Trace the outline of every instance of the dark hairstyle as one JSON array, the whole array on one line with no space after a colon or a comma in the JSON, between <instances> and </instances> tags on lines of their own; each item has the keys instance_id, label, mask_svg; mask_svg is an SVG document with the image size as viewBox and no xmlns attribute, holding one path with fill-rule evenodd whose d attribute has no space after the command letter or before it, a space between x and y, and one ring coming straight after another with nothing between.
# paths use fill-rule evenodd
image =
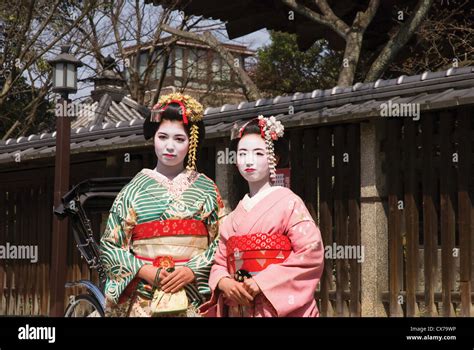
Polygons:
<instances>
[{"instance_id":1,"label":"dark hairstyle","mask_svg":"<svg viewBox=\"0 0 474 350\"><path fill-rule=\"evenodd\" d=\"M161 113L161 120L179 121L183 122L182 113L183 113L180 105L176 103L170 103L165 110ZM161 122L154 122L150 120L151 116L151 112L146 119L143 125L143 133L146 140L154 137L159 127ZM204 124L202 120L198 122L191 122L188 117L189 121L187 125L183 123L183 126L189 138L190 129L193 124L197 125L199 129L199 134L198 143L201 144L205 136Z\"/></svg>"},{"instance_id":2,"label":"dark hairstyle","mask_svg":"<svg viewBox=\"0 0 474 350\"><path fill-rule=\"evenodd\" d=\"M205 129L203 121L193 122L188 118L188 125L184 124L182 114L183 113L180 105L176 103L170 103L167 107L161 114L161 121L165 120L174 121L178 121L183 122L183 125L188 138L190 137L190 132L191 126L196 125L198 126L199 133L198 136L198 146L196 154L196 158L199 159L199 155L205 135ZM155 122L150 120L151 116L151 112L144 121L143 128L143 134L145 139L148 140L154 137L161 123L162 122ZM184 164L186 165L188 160L188 155L184 160Z\"/></svg>"},{"instance_id":3,"label":"dark hairstyle","mask_svg":"<svg viewBox=\"0 0 474 350\"><path fill-rule=\"evenodd\" d=\"M273 140L274 148L274 153L278 160L277 168L282 168L288 166L289 158L289 146L287 140L281 137L274 141ZM242 133L242 137L249 134L254 134L261 135L261 130L258 124L258 119L253 119L246 125ZM237 152L239 142L241 138L236 138L232 140L231 139L230 148L232 151Z\"/></svg>"}]
</instances>

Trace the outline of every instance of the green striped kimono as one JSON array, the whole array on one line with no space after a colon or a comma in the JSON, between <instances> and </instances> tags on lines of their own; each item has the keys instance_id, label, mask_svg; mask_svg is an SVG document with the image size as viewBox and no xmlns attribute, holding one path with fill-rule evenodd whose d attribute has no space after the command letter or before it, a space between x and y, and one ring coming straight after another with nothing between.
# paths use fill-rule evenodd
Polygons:
<instances>
[{"instance_id":1,"label":"green striped kimono","mask_svg":"<svg viewBox=\"0 0 474 350\"><path fill-rule=\"evenodd\" d=\"M151 316L150 304L155 288L136 276L143 264L152 263L154 258L161 256L172 257L176 262L176 266L185 265L195 273L195 281L185 287L190 307L186 315L195 314L197 309L210 295L208 280L217 244L217 238L219 213L224 208L215 183L203 174L187 169L171 180L151 169L143 169L120 192L112 205L106 228L101 240L101 261L105 269L107 277L105 287L107 316ZM200 228L204 228L200 236L192 235L186 232L182 235L136 238L138 227L149 226L156 222L175 223L179 220L194 222L199 219Z\"/></svg>"}]
</instances>

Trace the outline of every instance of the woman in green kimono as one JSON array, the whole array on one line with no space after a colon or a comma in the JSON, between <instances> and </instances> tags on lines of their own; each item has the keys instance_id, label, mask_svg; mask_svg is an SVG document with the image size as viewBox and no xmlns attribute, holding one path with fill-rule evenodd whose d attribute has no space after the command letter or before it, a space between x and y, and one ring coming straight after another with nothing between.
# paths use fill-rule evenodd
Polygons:
<instances>
[{"instance_id":1,"label":"woman in green kimono","mask_svg":"<svg viewBox=\"0 0 474 350\"><path fill-rule=\"evenodd\" d=\"M144 135L146 139L154 138L154 146L157 159L156 169L143 169L121 190L111 208L106 229L101 239L101 260L107 275L105 287L106 303L106 316L198 316L197 308L210 296L208 278L216 248L219 212L223 207L218 190L214 182L206 176L195 171L195 164L198 148L204 138L203 107L190 96L174 93L162 97L144 124Z\"/></svg>"}]
</instances>

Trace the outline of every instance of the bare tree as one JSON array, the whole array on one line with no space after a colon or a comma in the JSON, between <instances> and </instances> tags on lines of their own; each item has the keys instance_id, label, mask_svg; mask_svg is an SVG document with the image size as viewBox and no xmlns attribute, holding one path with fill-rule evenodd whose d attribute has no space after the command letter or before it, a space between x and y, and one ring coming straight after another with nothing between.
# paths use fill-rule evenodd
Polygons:
<instances>
[{"instance_id":1,"label":"bare tree","mask_svg":"<svg viewBox=\"0 0 474 350\"><path fill-rule=\"evenodd\" d=\"M217 36L224 33L224 23L213 21L203 21L203 17L195 16L187 16L183 13L175 10L172 4L163 9L136 1L132 3L124 0L112 0L107 7L96 8L94 12L89 13L78 29L79 36L84 39L84 44L80 49L90 60L90 76L96 75L103 65L104 57L108 54L114 54L119 60L118 70L126 71L125 88L133 99L142 104L155 104L163 87L167 73L178 64L182 64L172 53L179 39L187 39L204 45L218 53L224 65L233 71L245 95L252 99L260 96L258 90L243 68L239 59L235 58L227 48L218 41ZM185 90L198 70L198 65L195 61L194 66L185 67L186 74L183 78L183 84L174 88ZM208 84L206 94L218 91L218 87Z\"/></svg>"},{"instance_id":2,"label":"bare tree","mask_svg":"<svg viewBox=\"0 0 474 350\"><path fill-rule=\"evenodd\" d=\"M326 26L330 29L337 33L340 37L344 39L346 44L344 52L343 61L338 81L338 85L343 86L351 85L353 82L360 56L364 34L368 26L371 22L380 4L380 0L370 0L369 4L364 12L358 12L355 17L353 23L349 26L333 12L326 0L314 0L314 4L318 7L322 14L316 12L304 5L299 3L295 0L282 0L283 3L301 15L305 16L313 21Z\"/></svg>"},{"instance_id":3,"label":"bare tree","mask_svg":"<svg viewBox=\"0 0 474 350\"><path fill-rule=\"evenodd\" d=\"M171 9L166 9L159 13L156 21L151 18L149 22L145 18L145 3L140 4L137 0L134 5L132 11L128 16L125 7L126 1L122 0L115 3L115 6L110 8L110 16L116 47L118 54L124 61L124 65L128 69L129 77L126 82L127 87L130 92L132 97L139 103L144 103L145 93L154 72L154 69L161 55L169 55L168 47L162 47L160 51L156 53L156 47L162 36L161 24L171 21ZM134 50L133 54L139 55L144 46L148 47L149 54L146 56L147 60L145 70L141 72L139 65L139 59L134 60L130 60L130 53L124 45L124 42L134 42Z\"/></svg>"},{"instance_id":4,"label":"bare tree","mask_svg":"<svg viewBox=\"0 0 474 350\"><path fill-rule=\"evenodd\" d=\"M97 1L85 1L78 5L73 5L66 1L62 0L49 1L45 0L35 0L27 2L7 0L0 3L0 22L2 26L3 43L0 58L0 68L2 72L0 79L2 83L0 94L0 110L14 93L20 93L25 92L23 88L26 83L32 100L22 109L27 118L20 118L16 115L9 115L8 111L1 116L4 125L8 125L9 120L15 118L17 119L7 130L1 139L5 139L15 134L26 134L38 118L38 108L50 91L51 83L51 69L46 63L47 56L58 43L62 42L96 5Z\"/></svg>"},{"instance_id":5,"label":"bare tree","mask_svg":"<svg viewBox=\"0 0 474 350\"><path fill-rule=\"evenodd\" d=\"M326 0L314 0L312 2L319 11L317 12L311 8L295 0L282 0L283 3L298 13L317 23L325 26L339 35L345 42L345 47L343 60L338 81L338 85L343 86L348 86L353 83L357 68L361 55L361 50L365 31L375 16L380 4L380 0L370 0L366 10L357 12L351 25L346 24L343 20L336 15ZM373 81L380 77L401 50L407 43L416 31L432 6L433 0L418 0L416 5L409 18L405 21L400 23L398 28L391 33L391 36L377 55L370 63L370 67L365 77L365 81Z\"/></svg>"},{"instance_id":6,"label":"bare tree","mask_svg":"<svg viewBox=\"0 0 474 350\"><path fill-rule=\"evenodd\" d=\"M405 50L403 57L390 64L389 68L389 72L398 75L402 74L411 75L430 70L444 70L454 67L472 65L474 64L474 29L472 23L472 18L474 18L474 4L468 0L461 1L441 2L433 4L432 10L417 29L416 34L416 42Z\"/></svg>"},{"instance_id":7,"label":"bare tree","mask_svg":"<svg viewBox=\"0 0 474 350\"><path fill-rule=\"evenodd\" d=\"M87 76L92 77L96 76L104 66L104 60L107 55L113 55L118 60L115 66L117 73L123 74L126 69L128 76L124 81L126 89L134 100L143 104L145 93L145 88L152 77L156 63L166 50L148 56L146 68L143 72L139 70L138 60L132 59L145 47L150 49L157 44L161 37L160 22L170 21L170 10L161 11L155 8L145 11L145 4L139 1L131 2L123 0L111 0L103 6L95 8L78 27L75 41L81 42L78 48L88 62Z\"/></svg>"},{"instance_id":8,"label":"bare tree","mask_svg":"<svg viewBox=\"0 0 474 350\"><path fill-rule=\"evenodd\" d=\"M162 27L163 30L176 36L193 40L204 43L217 52L227 66L231 68L243 85L245 95L252 100L260 99L261 95L258 89L245 70L238 59L234 58L231 52L222 45L210 31L206 31L201 35L193 32L180 30L180 29L170 27L169 25L163 24Z\"/></svg>"},{"instance_id":9,"label":"bare tree","mask_svg":"<svg viewBox=\"0 0 474 350\"><path fill-rule=\"evenodd\" d=\"M191 21L188 17L182 17L177 13L173 13L173 7L162 9L145 5L144 2L138 1L132 3L124 0L112 0L105 8L97 8L94 13L90 13L86 22L82 23L78 30L85 43L81 48L82 52L92 61L90 67L89 76L97 75L104 64L104 59L107 54L112 54L118 59L117 72L123 76L126 90L135 101L142 104L149 103L153 104L157 101L164 82L166 71L173 67L174 63L171 59L171 53L178 38L164 41L162 26L173 23L178 25L178 30L189 29L199 23L199 19ZM155 75L157 64L163 64L163 68L157 80ZM150 101L145 101L148 90L154 91ZM145 63L141 60L145 56ZM127 77L122 74L126 71ZM151 85L154 81L157 85Z\"/></svg>"}]
</instances>

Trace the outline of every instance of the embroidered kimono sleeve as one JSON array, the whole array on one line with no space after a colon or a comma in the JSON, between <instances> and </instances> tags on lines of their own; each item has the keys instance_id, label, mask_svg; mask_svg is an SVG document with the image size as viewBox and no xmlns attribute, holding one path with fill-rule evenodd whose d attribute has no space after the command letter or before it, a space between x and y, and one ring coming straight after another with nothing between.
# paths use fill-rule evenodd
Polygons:
<instances>
[{"instance_id":1,"label":"embroidered kimono sleeve","mask_svg":"<svg viewBox=\"0 0 474 350\"><path fill-rule=\"evenodd\" d=\"M289 218L286 233L291 242L292 251L284 263L271 265L253 277L264 295L273 306L279 317L283 317L299 309L306 307L314 303L314 293L323 271L324 257L324 248L320 232L300 197L294 197L289 201L288 210Z\"/></svg>"},{"instance_id":2,"label":"embroidered kimono sleeve","mask_svg":"<svg viewBox=\"0 0 474 350\"><path fill-rule=\"evenodd\" d=\"M192 258L186 265L188 267L194 272L195 278L195 282L200 294L208 296L211 292L208 284L210 271L214 261L214 257L218 244L219 240L216 236L218 231L219 221L220 216L223 212L223 204L217 187L214 184L215 190L205 201L203 208L202 218L207 227L209 234L210 244L206 251Z\"/></svg>"},{"instance_id":3,"label":"embroidered kimono sleeve","mask_svg":"<svg viewBox=\"0 0 474 350\"><path fill-rule=\"evenodd\" d=\"M131 206L127 208L127 201L123 200L123 196L119 194L111 209L104 234L101 239L100 250L101 248L101 262L105 268L106 274L105 292L106 298L114 303L118 302L121 295L125 289L134 278L140 269L145 263L134 256L130 250L131 245L130 242L133 226L136 225L136 214L134 210Z\"/></svg>"}]
</instances>

